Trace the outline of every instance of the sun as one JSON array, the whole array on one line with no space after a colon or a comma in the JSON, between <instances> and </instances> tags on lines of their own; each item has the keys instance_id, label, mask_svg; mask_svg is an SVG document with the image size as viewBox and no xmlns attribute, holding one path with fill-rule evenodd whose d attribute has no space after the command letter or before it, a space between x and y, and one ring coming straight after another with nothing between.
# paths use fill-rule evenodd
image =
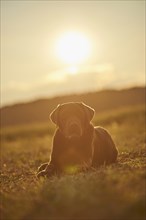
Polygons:
<instances>
[{"instance_id":1,"label":"sun","mask_svg":"<svg viewBox=\"0 0 146 220\"><path fill-rule=\"evenodd\" d=\"M90 41L86 36L85 34L78 32L67 32L60 36L59 38L56 45L56 53L59 59L63 62L67 64L74 65L79 64L85 61L90 56L91 50L91 45Z\"/></svg>"}]
</instances>

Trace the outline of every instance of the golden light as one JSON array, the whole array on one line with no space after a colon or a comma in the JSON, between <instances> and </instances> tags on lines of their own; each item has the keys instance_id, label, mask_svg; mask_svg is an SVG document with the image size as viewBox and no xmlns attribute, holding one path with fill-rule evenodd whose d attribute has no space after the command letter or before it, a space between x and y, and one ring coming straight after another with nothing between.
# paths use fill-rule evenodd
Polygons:
<instances>
[{"instance_id":1,"label":"golden light","mask_svg":"<svg viewBox=\"0 0 146 220\"><path fill-rule=\"evenodd\" d=\"M64 172L67 174L75 174L79 171L79 167L74 165L75 166L71 165L73 166L69 166L65 167Z\"/></svg>"},{"instance_id":2,"label":"golden light","mask_svg":"<svg viewBox=\"0 0 146 220\"><path fill-rule=\"evenodd\" d=\"M90 56L91 50L91 45L89 40L86 36L85 34L78 32L66 32L68 33L64 33L59 39L56 46L56 53L59 59L61 59L64 63L72 65L78 64L84 61Z\"/></svg>"},{"instance_id":3,"label":"golden light","mask_svg":"<svg viewBox=\"0 0 146 220\"><path fill-rule=\"evenodd\" d=\"M72 75L74 75L78 73L78 67L74 66L72 66L68 68L68 73Z\"/></svg>"}]
</instances>

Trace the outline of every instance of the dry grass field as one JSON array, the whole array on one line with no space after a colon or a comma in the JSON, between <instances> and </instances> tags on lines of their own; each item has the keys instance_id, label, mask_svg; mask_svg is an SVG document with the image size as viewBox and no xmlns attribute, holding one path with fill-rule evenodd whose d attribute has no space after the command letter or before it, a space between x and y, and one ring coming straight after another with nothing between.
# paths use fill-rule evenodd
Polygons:
<instances>
[{"instance_id":1,"label":"dry grass field","mask_svg":"<svg viewBox=\"0 0 146 220\"><path fill-rule=\"evenodd\" d=\"M74 175L67 175L59 177L54 176L49 179L42 179L38 180L35 175L38 167L40 164L47 161L49 157L53 133L55 128L50 122L46 124L40 124L15 127L7 127L2 129L1 134L1 195L1 219L4 220L90 220L142 220L146 219L146 196L146 171L145 173L146 165L145 132L145 110L144 106L135 106L106 112L97 114L94 119L93 124L103 126L109 130L118 147L119 151L118 163L111 166L103 167L96 170L92 169L85 173L81 173Z\"/></svg>"}]
</instances>

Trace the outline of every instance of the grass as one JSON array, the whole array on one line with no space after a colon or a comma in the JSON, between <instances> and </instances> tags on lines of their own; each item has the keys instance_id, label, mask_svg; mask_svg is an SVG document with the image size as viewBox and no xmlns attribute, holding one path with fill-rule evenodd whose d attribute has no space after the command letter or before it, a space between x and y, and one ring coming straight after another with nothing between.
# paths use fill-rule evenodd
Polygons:
<instances>
[{"instance_id":1,"label":"grass","mask_svg":"<svg viewBox=\"0 0 146 220\"><path fill-rule=\"evenodd\" d=\"M64 175L59 178L55 176L48 179L42 179L38 180L35 175L38 166L42 163L48 161L53 133L55 128L50 124L33 125L29 126L2 129L1 134L1 217L2 220L63 220L96 220L144 220L146 216L145 210L146 206L145 193L146 193L145 182L146 173L145 170L146 166L145 136L145 110L143 106L138 106L129 108L116 110L111 112L107 112L95 116L94 124L103 126L109 130L118 147L119 151L118 163L110 166L104 167L104 166L97 170L93 169L85 173L81 173L74 175Z\"/></svg>"}]
</instances>

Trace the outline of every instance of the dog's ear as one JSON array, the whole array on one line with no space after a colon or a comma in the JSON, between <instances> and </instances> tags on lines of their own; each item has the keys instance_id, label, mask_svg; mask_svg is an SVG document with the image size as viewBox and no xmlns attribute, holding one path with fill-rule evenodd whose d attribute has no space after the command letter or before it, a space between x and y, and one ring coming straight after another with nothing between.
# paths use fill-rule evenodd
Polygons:
<instances>
[{"instance_id":1,"label":"dog's ear","mask_svg":"<svg viewBox=\"0 0 146 220\"><path fill-rule=\"evenodd\" d=\"M81 103L83 107L87 118L89 122L91 121L94 115L95 111L94 109L87 105L83 103Z\"/></svg>"},{"instance_id":2,"label":"dog's ear","mask_svg":"<svg viewBox=\"0 0 146 220\"><path fill-rule=\"evenodd\" d=\"M53 123L58 124L58 115L61 105L62 104L58 104L56 108L50 113L50 118Z\"/></svg>"}]
</instances>

